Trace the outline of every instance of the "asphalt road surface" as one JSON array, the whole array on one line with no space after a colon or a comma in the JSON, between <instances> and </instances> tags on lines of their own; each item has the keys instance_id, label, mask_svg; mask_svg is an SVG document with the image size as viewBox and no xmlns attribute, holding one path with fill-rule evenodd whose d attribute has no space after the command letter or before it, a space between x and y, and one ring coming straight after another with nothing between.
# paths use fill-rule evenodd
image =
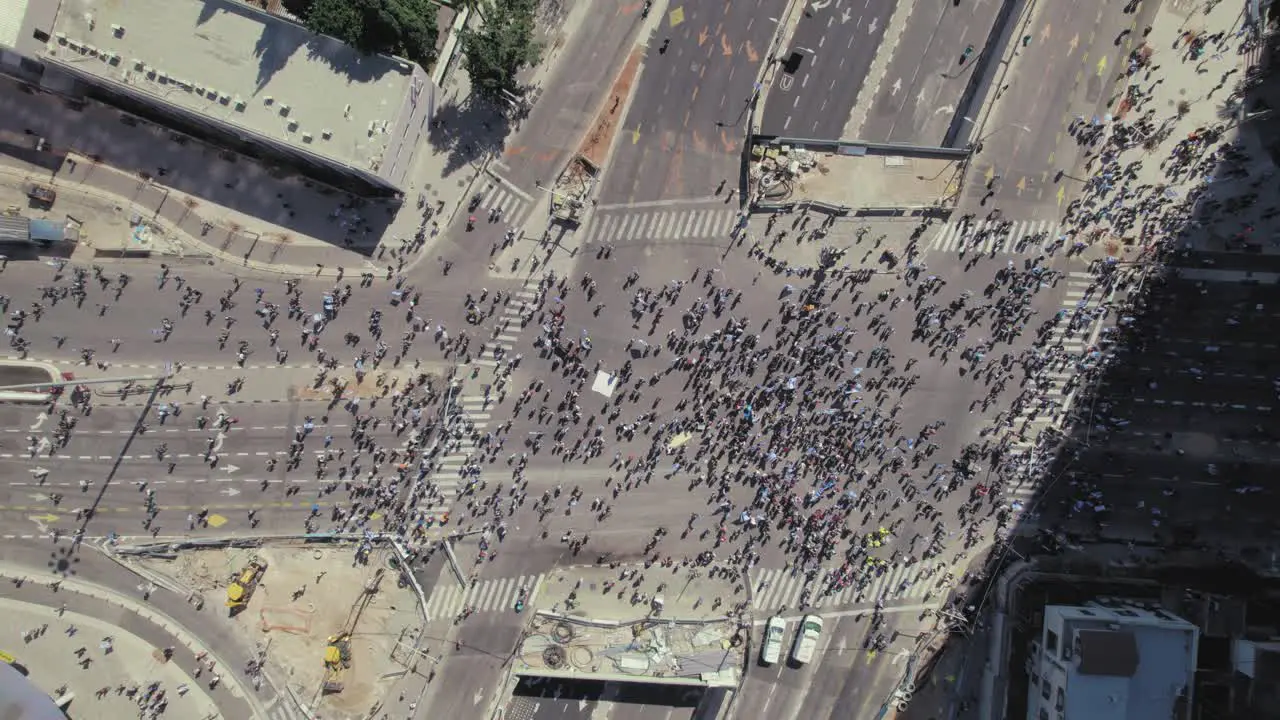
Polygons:
<instances>
[{"instance_id":1,"label":"asphalt road surface","mask_svg":"<svg viewBox=\"0 0 1280 720\"><path fill-rule=\"evenodd\" d=\"M971 139L982 148L973 156L961 201L962 209L984 212L996 206L1012 217L1057 217L1079 190L1080 182L1069 177L1054 181L1059 169L1074 177L1086 177L1077 167L1083 161L1082 152L1066 129L1078 117L1087 120L1107 114L1121 88L1115 84L1132 43L1142 44L1142 28L1148 25L1158 6L1152 3L1141 4L1136 15L1124 14L1124 3L1102 3L1094 1L1075 4L1038 4L1025 33L1031 37L1025 46L1019 48L1002 83L991 89L996 103L984 126ZM1132 31L1118 42L1117 35L1126 28ZM1012 40L1021 46L1022 37Z\"/></svg>"},{"instance_id":2,"label":"asphalt road surface","mask_svg":"<svg viewBox=\"0 0 1280 720\"><path fill-rule=\"evenodd\" d=\"M494 163L497 174L527 194L538 193L537 185L549 186L579 147L594 121L600 105L630 52L642 23L640 3L621 0L593 0L574 4L563 22L566 35L549 38L543 61L556 63L553 73L540 83L539 98L504 149L500 160Z\"/></svg>"},{"instance_id":3,"label":"asphalt road surface","mask_svg":"<svg viewBox=\"0 0 1280 720\"><path fill-rule=\"evenodd\" d=\"M1082 512L1065 525L1078 532L1146 541L1175 539L1176 530L1191 528L1197 540L1214 546L1255 547L1274 541L1274 524L1265 519L1274 515L1280 496L1269 481L1280 461L1280 437L1272 420L1279 404L1273 358L1278 348L1272 331L1280 315L1280 294L1273 284L1242 284L1238 278L1213 281L1190 277L1172 280L1155 290L1156 307L1138 322L1143 347L1122 354L1104 377L1102 387L1091 407L1082 409L1081 433L1088 443L1067 470L1082 482L1091 482L1101 491L1100 503L1109 509L1101 514ZM1055 496L1076 500L1079 488L1064 487ZM1246 266L1257 267L1257 259L1237 255ZM1191 273L1201 267L1193 254Z\"/></svg>"},{"instance_id":4,"label":"asphalt road surface","mask_svg":"<svg viewBox=\"0 0 1280 720\"><path fill-rule=\"evenodd\" d=\"M654 33L648 40L642 72L633 92L632 102L619 131L621 136L606 168L599 198L601 203L620 204L709 197L723 181L736 190L749 103L756 77L786 3L779 0L756 0L744 3L711 4L671 2Z\"/></svg>"},{"instance_id":5,"label":"asphalt road surface","mask_svg":"<svg viewBox=\"0 0 1280 720\"><path fill-rule=\"evenodd\" d=\"M769 89L760 134L802 138L843 139L845 127L856 102L862 95L863 83L878 51L894 7L894 3L879 3L868 0L837 0L833 2L813 2L808 4L794 32L790 47L781 49L782 60L797 52L802 58L794 69L785 66L774 74L773 86Z\"/></svg>"},{"instance_id":6,"label":"asphalt road surface","mask_svg":"<svg viewBox=\"0 0 1280 720\"><path fill-rule=\"evenodd\" d=\"M996 0L915 4L878 88L873 96L866 97L863 102L870 104L866 120L854 137L867 142L941 146L957 112L958 103L972 77L972 64L957 64L967 44L982 49L988 42L1000 3Z\"/></svg>"}]
</instances>

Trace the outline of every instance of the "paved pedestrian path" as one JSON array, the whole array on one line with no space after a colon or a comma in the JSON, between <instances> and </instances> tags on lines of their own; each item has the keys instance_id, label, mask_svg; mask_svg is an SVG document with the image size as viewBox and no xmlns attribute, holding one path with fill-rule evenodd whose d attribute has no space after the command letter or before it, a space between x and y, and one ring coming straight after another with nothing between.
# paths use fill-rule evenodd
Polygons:
<instances>
[{"instance_id":1,"label":"paved pedestrian path","mask_svg":"<svg viewBox=\"0 0 1280 720\"><path fill-rule=\"evenodd\" d=\"M215 703L204 690L204 685L191 677L175 662L165 661L160 650L132 633L87 614L0 597L0 612L6 617L12 636L4 641L5 648L19 663L30 671L29 681L51 695L63 685L75 696L76 715L87 717L131 717L139 712L139 702L151 683L159 683L168 704L165 717L208 717L219 711ZM140 688L131 699L126 693L131 689Z\"/></svg>"}]
</instances>

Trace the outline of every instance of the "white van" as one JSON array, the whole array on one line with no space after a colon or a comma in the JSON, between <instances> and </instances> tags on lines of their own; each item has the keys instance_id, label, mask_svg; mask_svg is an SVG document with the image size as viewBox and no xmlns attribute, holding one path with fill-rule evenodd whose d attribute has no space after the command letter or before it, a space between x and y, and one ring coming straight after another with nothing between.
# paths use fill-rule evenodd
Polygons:
<instances>
[{"instance_id":1,"label":"white van","mask_svg":"<svg viewBox=\"0 0 1280 720\"><path fill-rule=\"evenodd\" d=\"M810 661L814 653L823 629L823 620L817 615L806 615L802 620L794 641L791 658L796 664L804 664Z\"/></svg>"},{"instance_id":2,"label":"white van","mask_svg":"<svg viewBox=\"0 0 1280 720\"><path fill-rule=\"evenodd\" d=\"M764 665L771 665L777 663L781 656L781 650L785 635L786 621L780 617L774 616L767 621L763 637L761 652L761 660Z\"/></svg>"}]
</instances>

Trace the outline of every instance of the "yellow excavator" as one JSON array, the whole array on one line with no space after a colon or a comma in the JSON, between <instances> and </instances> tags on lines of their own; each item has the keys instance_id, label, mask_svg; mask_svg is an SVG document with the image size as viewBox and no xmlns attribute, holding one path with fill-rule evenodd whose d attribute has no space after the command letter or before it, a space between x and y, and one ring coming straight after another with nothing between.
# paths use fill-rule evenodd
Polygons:
<instances>
[{"instance_id":1,"label":"yellow excavator","mask_svg":"<svg viewBox=\"0 0 1280 720\"><path fill-rule=\"evenodd\" d=\"M255 557L233 577L227 588L227 599L225 604L230 610L230 614L233 616L246 607L267 568L267 562Z\"/></svg>"},{"instance_id":2,"label":"yellow excavator","mask_svg":"<svg viewBox=\"0 0 1280 720\"><path fill-rule=\"evenodd\" d=\"M351 651L350 647L351 635L348 631L328 637L328 644L324 652L324 663L326 670L322 691L326 694L343 692L344 687L343 676L351 664Z\"/></svg>"}]
</instances>

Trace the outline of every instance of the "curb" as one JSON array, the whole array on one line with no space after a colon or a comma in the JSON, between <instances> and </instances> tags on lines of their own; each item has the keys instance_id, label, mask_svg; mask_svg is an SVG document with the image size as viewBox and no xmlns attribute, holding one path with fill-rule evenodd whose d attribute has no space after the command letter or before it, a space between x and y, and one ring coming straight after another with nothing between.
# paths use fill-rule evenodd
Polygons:
<instances>
[{"instance_id":1,"label":"curb","mask_svg":"<svg viewBox=\"0 0 1280 720\"><path fill-rule=\"evenodd\" d=\"M659 622L680 625L700 625L725 622L736 622L731 616L720 616L697 620L683 620L671 618L661 618L644 616L636 619L615 621L575 617L544 610L534 612L535 616L557 621L593 627L613 629L649 622Z\"/></svg>"}]
</instances>

